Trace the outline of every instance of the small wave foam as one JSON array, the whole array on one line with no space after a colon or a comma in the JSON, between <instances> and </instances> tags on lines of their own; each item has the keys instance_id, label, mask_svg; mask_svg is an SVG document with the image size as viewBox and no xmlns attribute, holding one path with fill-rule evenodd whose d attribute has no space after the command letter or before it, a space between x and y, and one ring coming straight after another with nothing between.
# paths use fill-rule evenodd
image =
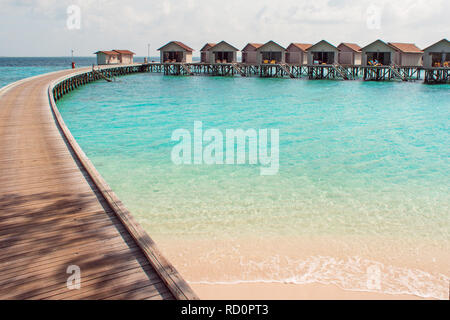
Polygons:
<instances>
[{"instance_id":1,"label":"small wave foam","mask_svg":"<svg viewBox=\"0 0 450 320\"><path fill-rule=\"evenodd\" d=\"M240 279L229 277L225 280L206 279L197 281L188 281L192 284L220 284L266 283L307 284L313 283L328 284L333 284L344 290L373 292L397 295L402 294L413 295L425 298L448 299L448 286L450 278L442 274L430 273L417 269L411 269L393 266L386 266L379 262L361 258L357 256L341 259L328 256L314 256L304 260L292 260L275 256L263 261L243 261L242 257L240 266L244 276Z\"/></svg>"}]
</instances>

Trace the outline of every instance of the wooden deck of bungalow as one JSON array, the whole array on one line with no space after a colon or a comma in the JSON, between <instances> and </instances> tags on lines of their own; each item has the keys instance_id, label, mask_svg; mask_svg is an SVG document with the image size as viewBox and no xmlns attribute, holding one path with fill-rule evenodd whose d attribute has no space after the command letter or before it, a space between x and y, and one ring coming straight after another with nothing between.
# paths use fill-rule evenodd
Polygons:
<instances>
[{"instance_id":1,"label":"wooden deck of bungalow","mask_svg":"<svg viewBox=\"0 0 450 320\"><path fill-rule=\"evenodd\" d=\"M0 299L196 299L196 296L170 263L160 253L151 239L140 227L97 172L74 140L61 118L54 102L52 86L59 83L59 79L81 73L81 79L93 76L85 69L61 71L19 81L0 90ZM81 288L69 289L66 282L71 274L66 271L73 264L81 269Z\"/></svg>"}]
</instances>

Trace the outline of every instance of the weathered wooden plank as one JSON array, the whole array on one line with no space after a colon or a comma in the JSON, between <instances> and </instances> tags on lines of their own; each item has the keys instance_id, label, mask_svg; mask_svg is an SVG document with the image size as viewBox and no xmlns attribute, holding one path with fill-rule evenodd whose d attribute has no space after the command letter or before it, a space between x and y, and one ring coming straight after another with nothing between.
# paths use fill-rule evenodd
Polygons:
<instances>
[{"instance_id":1,"label":"weathered wooden plank","mask_svg":"<svg viewBox=\"0 0 450 320\"><path fill-rule=\"evenodd\" d=\"M113 272L110 270L100 272L89 275L83 274L82 282L81 284L83 289L91 292L95 290L95 288L87 286L90 284L96 286L102 283L104 278L109 275L114 275L121 272L126 271L132 270L132 272L137 272L145 266L148 265L148 261L142 258L137 261L131 261L125 263L121 265L116 265ZM24 296L27 299L44 299L55 298L56 295L60 300L63 294L67 294L68 297L72 296L78 292L69 293L66 286L59 283L45 288L39 288L33 291L28 293L21 296L21 300ZM120 274L114 279L120 278L121 274Z\"/></svg>"},{"instance_id":2,"label":"weathered wooden plank","mask_svg":"<svg viewBox=\"0 0 450 320\"><path fill-rule=\"evenodd\" d=\"M101 194L96 190L92 190L83 193L79 193L75 195L68 193L60 192L62 193L50 193L43 191L28 196L17 193L12 193L0 195L0 210L2 210L2 214L0 214L0 219L9 218L8 214L6 214L6 211L14 213L10 215L26 214L31 211L40 209L43 206L48 206L52 204L65 202L75 198L84 200L87 199L95 198Z\"/></svg>"},{"instance_id":3,"label":"weathered wooden plank","mask_svg":"<svg viewBox=\"0 0 450 320\"><path fill-rule=\"evenodd\" d=\"M122 261L113 264L100 266L95 270L91 268L86 272L81 272L81 289L74 292L66 287L67 275L64 270L60 270L58 276L49 278L33 278L28 282L24 282L7 292L8 298L21 299L61 299L65 296L70 296L76 293L88 294L94 291L106 281L115 281L119 286L123 284L122 278L127 272L133 274L140 274L142 281L150 282L143 272L143 268L147 266L149 267L148 263L145 259L141 258L138 260ZM153 281L161 281L153 272Z\"/></svg>"},{"instance_id":4,"label":"weathered wooden plank","mask_svg":"<svg viewBox=\"0 0 450 320\"><path fill-rule=\"evenodd\" d=\"M12 231L16 232L22 228L27 224L34 228L41 227L54 227L57 225L65 224L69 223L70 224L74 221L80 222L81 221L94 221L94 220L111 218L101 213L105 211L93 210L84 210L77 213L71 213L69 217L65 216L61 217L60 214L62 206L58 205L56 209L50 208L36 214L21 215L13 216L8 219L0 219L0 235L8 233Z\"/></svg>"},{"instance_id":5,"label":"weathered wooden plank","mask_svg":"<svg viewBox=\"0 0 450 320\"><path fill-rule=\"evenodd\" d=\"M101 269L102 271L95 273L91 278L83 279L81 285L83 290L75 291L62 290L62 292L55 294L54 297L60 299L74 298L81 299L91 295L100 294L107 296L119 293L117 290L127 291L129 289L128 285L137 281L138 281L144 285L150 285L162 282L156 273L152 272L152 268L145 259L145 265L138 261L137 260L138 265L135 265L135 268L125 268L122 270L116 267L114 268L108 267ZM104 289L102 291L95 289L100 287ZM117 283L117 279L121 279L121 283ZM101 299L97 297L92 299ZM126 287L122 285L126 283Z\"/></svg>"},{"instance_id":6,"label":"weathered wooden plank","mask_svg":"<svg viewBox=\"0 0 450 320\"><path fill-rule=\"evenodd\" d=\"M47 247L51 243L55 241L63 245L72 241L75 241L84 237L91 237L91 239L95 239L102 234L118 234L117 227L110 222L104 222L91 226L78 226L74 228L69 228L66 233L61 233L61 231L56 231L48 233L42 232L37 234L33 234L32 238L26 234L13 235L0 240L0 248L2 248L2 255L10 251L16 250L16 245L33 246L33 249L40 249L42 246ZM71 229L71 232L68 231Z\"/></svg>"},{"instance_id":7,"label":"weathered wooden plank","mask_svg":"<svg viewBox=\"0 0 450 320\"><path fill-rule=\"evenodd\" d=\"M171 295L164 283L154 284L149 286L145 286L137 290L133 289L129 291L123 292L116 294L104 298L102 299L109 300L141 300L148 299L155 296L160 297L163 295L167 295L169 297Z\"/></svg>"},{"instance_id":8,"label":"weathered wooden plank","mask_svg":"<svg viewBox=\"0 0 450 320\"><path fill-rule=\"evenodd\" d=\"M51 220L38 221L34 220L30 221L25 221L25 223L13 224L9 224L0 229L0 241L8 239L13 239L10 234L15 234L19 235L26 231L26 237L35 238L37 235L45 233L46 236L53 234L66 231L67 229L80 227L80 229L84 227L92 228L104 226L115 222L117 221L112 221L111 217L104 214L104 210L100 211L96 210L96 211L87 212L83 210L82 213L88 214L83 217L79 217L67 216L55 218Z\"/></svg>"},{"instance_id":9,"label":"weathered wooden plank","mask_svg":"<svg viewBox=\"0 0 450 320\"><path fill-rule=\"evenodd\" d=\"M33 261L42 257L47 258L47 257L51 258L52 255L59 256L59 255L63 256L78 252L86 246L92 247L85 249L88 252L95 252L97 248L102 246L107 241L117 240L123 243L129 243L129 233L122 227L118 226L117 228L120 235L119 237L116 233L106 233L99 229L99 234L94 238L85 236L68 242L63 245L52 242L41 247L32 247L28 244L20 244L10 248L10 254L5 253L0 256L0 263L6 270L11 263L15 263L19 264L23 258L28 262L30 258Z\"/></svg>"},{"instance_id":10,"label":"weathered wooden plank","mask_svg":"<svg viewBox=\"0 0 450 320\"><path fill-rule=\"evenodd\" d=\"M104 253L106 248L110 248L119 249L127 247L122 238L114 236L113 238L94 242L90 241L84 245L73 246L68 248L55 250L44 256L32 253L23 257L18 258L6 262L2 262L2 276L21 271L28 268L36 268L68 259L77 256L84 251L87 252L93 252ZM128 246L132 247L135 243L129 243Z\"/></svg>"},{"instance_id":11,"label":"weathered wooden plank","mask_svg":"<svg viewBox=\"0 0 450 320\"><path fill-rule=\"evenodd\" d=\"M134 290L140 290L146 287L151 286L155 287L155 291L157 292L160 290L167 290L167 286L164 284L160 278L156 278L157 283L151 282L147 279L140 273L135 273L127 274L123 273L118 275L120 277L121 283L119 284L113 279L109 279L105 281L98 282L98 283L91 286L94 290L83 292L76 294L71 294L74 292L68 292L70 293L66 296L61 295L55 296L59 299L79 299L98 300L105 299L114 293L120 293L129 291Z\"/></svg>"},{"instance_id":12,"label":"weathered wooden plank","mask_svg":"<svg viewBox=\"0 0 450 320\"><path fill-rule=\"evenodd\" d=\"M88 254L82 252L78 255L73 256L66 260L61 262L50 264L42 265L38 268L28 268L26 271L22 270L12 276L4 277L0 277L0 291L6 290L10 291L14 288L32 283L38 286L44 286L52 284L53 281L63 281L67 280L68 276L66 272L67 267L71 265L78 265L81 269L85 268L83 275L90 274L94 272L99 272L107 267L112 269L119 264L131 261L135 261L135 253L139 253L139 249L136 245L132 247L125 247L117 249L109 249Z\"/></svg>"}]
</instances>

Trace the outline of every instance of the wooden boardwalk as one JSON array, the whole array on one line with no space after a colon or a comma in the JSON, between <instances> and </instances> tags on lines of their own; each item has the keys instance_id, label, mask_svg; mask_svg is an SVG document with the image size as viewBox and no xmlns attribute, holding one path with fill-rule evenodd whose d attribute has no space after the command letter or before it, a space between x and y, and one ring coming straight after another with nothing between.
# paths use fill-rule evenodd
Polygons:
<instances>
[{"instance_id":1,"label":"wooden boardwalk","mask_svg":"<svg viewBox=\"0 0 450 320\"><path fill-rule=\"evenodd\" d=\"M49 97L49 85L57 79L75 72L71 69L28 79L0 91L0 299L197 299L195 295L173 267L164 259L148 236L133 219L98 174L70 136L66 135L67 127L59 122L60 116L52 111L52 101ZM78 266L81 271L81 288L69 290L66 284L68 277L67 268L72 265Z\"/></svg>"}]
</instances>

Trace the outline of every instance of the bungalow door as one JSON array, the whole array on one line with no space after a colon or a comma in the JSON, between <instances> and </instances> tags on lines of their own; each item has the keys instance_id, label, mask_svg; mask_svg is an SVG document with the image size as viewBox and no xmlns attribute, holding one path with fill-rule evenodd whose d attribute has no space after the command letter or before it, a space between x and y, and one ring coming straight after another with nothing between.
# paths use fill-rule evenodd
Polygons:
<instances>
[{"instance_id":1,"label":"bungalow door","mask_svg":"<svg viewBox=\"0 0 450 320\"><path fill-rule=\"evenodd\" d=\"M242 62L245 63L247 62L247 52L242 52Z\"/></svg>"}]
</instances>

